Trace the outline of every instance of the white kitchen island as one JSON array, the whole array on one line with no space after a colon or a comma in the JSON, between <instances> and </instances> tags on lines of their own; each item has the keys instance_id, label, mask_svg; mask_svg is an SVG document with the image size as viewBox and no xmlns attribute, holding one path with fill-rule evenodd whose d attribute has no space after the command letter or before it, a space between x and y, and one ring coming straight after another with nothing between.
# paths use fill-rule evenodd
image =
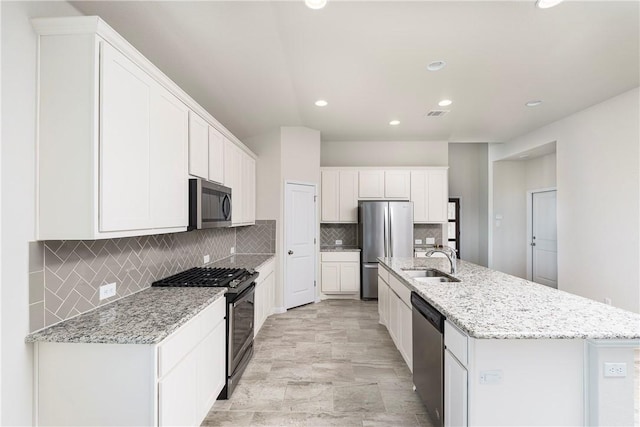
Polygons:
<instances>
[{"instance_id":1,"label":"white kitchen island","mask_svg":"<svg viewBox=\"0 0 640 427\"><path fill-rule=\"evenodd\" d=\"M639 399L637 387L634 383L634 353L640 346L640 316L636 314L459 260L458 269L453 276L460 282L426 283L414 279L405 271L431 268L450 273L449 260L441 258L380 258L379 285L381 323L386 325L410 368L417 362L411 356L411 323L409 293L415 292L445 316L444 417L446 425L634 425L634 403ZM626 367L626 376L604 376L605 363L619 363Z\"/></svg>"}]
</instances>

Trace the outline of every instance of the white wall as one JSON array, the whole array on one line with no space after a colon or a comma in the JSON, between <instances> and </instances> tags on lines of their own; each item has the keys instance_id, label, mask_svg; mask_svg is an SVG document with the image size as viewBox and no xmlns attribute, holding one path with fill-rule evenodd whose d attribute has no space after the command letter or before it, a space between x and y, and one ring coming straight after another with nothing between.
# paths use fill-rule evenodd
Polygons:
<instances>
[{"instance_id":1,"label":"white wall","mask_svg":"<svg viewBox=\"0 0 640 427\"><path fill-rule=\"evenodd\" d=\"M494 180L493 206L494 210L493 219L493 262L491 268L526 279L526 169L525 162L517 161L501 161L495 163L493 168Z\"/></svg>"},{"instance_id":2,"label":"white wall","mask_svg":"<svg viewBox=\"0 0 640 427\"><path fill-rule=\"evenodd\" d=\"M323 141L321 147L321 166L448 166L448 142L444 141Z\"/></svg>"},{"instance_id":3,"label":"white wall","mask_svg":"<svg viewBox=\"0 0 640 427\"><path fill-rule=\"evenodd\" d=\"M283 286L284 262L284 250L283 246L284 230L283 224L284 216L284 182L288 180L316 184L319 190L320 176L320 131L302 127L282 127L277 130L264 135L248 138L243 141L258 157L257 162L257 218L264 219L276 219L276 308L281 310L284 306L284 290Z\"/></svg>"},{"instance_id":4,"label":"white wall","mask_svg":"<svg viewBox=\"0 0 640 427\"><path fill-rule=\"evenodd\" d=\"M76 9L65 2L10 2L2 1L2 11L2 156L2 260L1 285L2 299L2 332L2 379L0 400L2 408L1 425L32 425L32 345L24 344L24 337L29 333L28 290L28 242L35 238L35 135L36 113L36 36L31 27L29 19L35 17L79 15Z\"/></svg>"},{"instance_id":5,"label":"white wall","mask_svg":"<svg viewBox=\"0 0 640 427\"><path fill-rule=\"evenodd\" d=\"M640 313L640 180L640 89L636 88L504 144L492 144L489 149L490 169L493 162L556 140L558 232L558 276L560 289L600 301L611 297L613 305ZM494 171L490 171L490 179L495 183Z\"/></svg>"},{"instance_id":6,"label":"white wall","mask_svg":"<svg viewBox=\"0 0 640 427\"><path fill-rule=\"evenodd\" d=\"M556 153L538 157L525 162L526 186L526 190L531 190L549 188L556 186L556 178L557 174L556 169Z\"/></svg>"},{"instance_id":7,"label":"white wall","mask_svg":"<svg viewBox=\"0 0 640 427\"><path fill-rule=\"evenodd\" d=\"M486 266L488 261L487 246L488 232L487 228L488 222L487 214L488 204L488 176L487 165L488 147L486 143L450 143L448 147L449 179L449 197L460 197L460 219L461 241L460 250L462 259L467 261Z\"/></svg>"}]
</instances>

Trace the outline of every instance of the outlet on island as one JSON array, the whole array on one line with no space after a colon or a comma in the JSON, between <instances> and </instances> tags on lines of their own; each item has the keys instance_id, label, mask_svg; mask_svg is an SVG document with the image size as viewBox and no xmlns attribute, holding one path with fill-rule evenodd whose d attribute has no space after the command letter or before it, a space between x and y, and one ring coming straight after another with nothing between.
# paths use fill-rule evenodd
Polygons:
<instances>
[{"instance_id":1,"label":"outlet on island","mask_svg":"<svg viewBox=\"0 0 640 427\"><path fill-rule=\"evenodd\" d=\"M116 295L116 283L114 282L115 283L110 283L99 287L99 300L101 300L112 297Z\"/></svg>"}]
</instances>

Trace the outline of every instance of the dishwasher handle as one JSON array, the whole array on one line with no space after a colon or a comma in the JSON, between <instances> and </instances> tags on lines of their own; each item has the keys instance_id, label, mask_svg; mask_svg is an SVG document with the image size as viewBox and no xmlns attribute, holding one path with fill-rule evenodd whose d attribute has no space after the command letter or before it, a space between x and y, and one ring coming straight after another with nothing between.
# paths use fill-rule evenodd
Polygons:
<instances>
[{"instance_id":1,"label":"dishwasher handle","mask_svg":"<svg viewBox=\"0 0 640 427\"><path fill-rule=\"evenodd\" d=\"M414 309L416 310L437 329L440 333L444 333L444 323L445 317L437 309L432 306L416 293L412 291L411 296L411 302Z\"/></svg>"}]
</instances>

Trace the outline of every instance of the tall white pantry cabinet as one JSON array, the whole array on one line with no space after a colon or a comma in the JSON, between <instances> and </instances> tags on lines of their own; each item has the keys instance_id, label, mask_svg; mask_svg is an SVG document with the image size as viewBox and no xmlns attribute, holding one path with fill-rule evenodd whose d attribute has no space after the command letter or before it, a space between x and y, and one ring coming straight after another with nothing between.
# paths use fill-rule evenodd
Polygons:
<instances>
[{"instance_id":1,"label":"tall white pantry cabinet","mask_svg":"<svg viewBox=\"0 0 640 427\"><path fill-rule=\"evenodd\" d=\"M98 17L85 17L33 19L32 24L38 35L37 224L37 240L74 239L99 239L186 231L188 223L188 179L190 174L233 187L239 205L244 207L234 225L255 224L255 156L236 138L132 46ZM238 179L230 183L224 182L224 142L229 142L244 162Z\"/></svg>"}]
</instances>

